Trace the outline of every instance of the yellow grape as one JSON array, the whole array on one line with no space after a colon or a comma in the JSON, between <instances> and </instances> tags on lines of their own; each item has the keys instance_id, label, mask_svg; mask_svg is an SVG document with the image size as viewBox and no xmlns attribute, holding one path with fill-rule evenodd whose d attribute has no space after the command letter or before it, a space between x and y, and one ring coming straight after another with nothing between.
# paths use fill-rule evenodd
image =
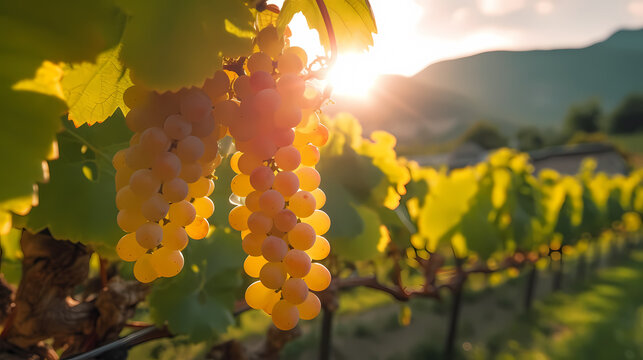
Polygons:
<instances>
[{"instance_id":1,"label":"yellow grape","mask_svg":"<svg viewBox=\"0 0 643 360\"><path fill-rule=\"evenodd\" d=\"M220 156L218 146L218 135L215 131L220 131L221 126L216 126L215 124L215 128L209 136L202 139L204 146L204 151L203 155L199 158L198 162L205 168L205 164L212 163L216 161L218 156ZM216 164L212 167L215 168Z\"/></svg>"},{"instance_id":2,"label":"yellow grape","mask_svg":"<svg viewBox=\"0 0 643 360\"><path fill-rule=\"evenodd\" d=\"M283 209L275 214L273 218L275 228L280 231L285 233L292 230L297 223L297 217L291 210L287 209Z\"/></svg>"},{"instance_id":3,"label":"yellow grape","mask_svg":"<svg viewBox=\"0 0 643 360\"><path fill-rule=\"evenodd\" d=\"M296 306L285 300L279 300L274 306L272 310L272 319L275 326L279 329L285 331L290 330L297 326L299 319L299 312Z\"/></svg>"},{"instance_id":4,"label":"yellow grape","mask_svg":"<svg viewBox=\"0 0 643 360\"><path fill-rule=\"evenodd\" d=\"M299 57L295 53L291 52L284 52L279 58L277 67L281 74L291 73L296 74L300 73L303 69L304 65Z\"/></svg>"},{"instance_id":5,"label":"yellow grape","mask_svg":"<svg viewBox=\"0 0 643 360\"><path fill-rule=\"evenodd\" d=\"M301 167L295 172L299 180L300 185L298 186L303 190L308 191L312 191L319 187L321 180L320 174L318 173L316 169L309 167Z\"/></svg>"},{"instance_id":6,"label":"yellow grape","mask_svg":"<svg viewBox=\"0 0 643 360\"><path fill-rule=\"evenodd\" d=\"M171 141L165 133L160 127L150 127L142 132L139 141L141 148L145 153L150 154L157 156L164 152L168 150L171 144Z\"/></svg>"},{"instance_id":7,"label":"yellow grape","mask_svg":"<svg viewBox=\"0 0 643 360\"><path fill-rule=\"evenodd\" d=\"M283 54L294 54L299 57L299 58L301 62L304 67L308 64L307 61L308 58L306 53L304 49L298 46L292 46L285 49L284 48Z\"/></svg>"},{"instance_id":8,"label":"yellow grape","mask_svg":"<svg viewBox=\"0 0 643 360\"><path fill-rule=\"evenodd\" d=\"M264 213L262 212L254 212L249 216L247 221L248 229L253 232L260 234L267 234L272 229L273 225L273 219Z\"/></svg>"},{"instance_id":9,"label":"yellow grape","mask_svg":"<svg viewBox=\"0 0 643 360\"><path fill-rule=\"evenodd\" d=\"M260 211L259 199L261 195L264 192L258 191L252 191L245 199L245 205L249 210L253 212L257 212Z\"/></svg>"},{"instance_id":10,"label":"yellow grape","mask_svg":"<svg viewBox=\"0 0 643 360\"><path fill-rule=\"evenodd\" d=\"M150 254L144 254L135 262L133 269L133 273L135 277L139 282L144 283L148 283L154 280L159 277L152 265L151 259L152 255Z\"/></svg>"},{"instance_id":11,"label":"yellow grape","mask_svg":"<svg viewBox=\"0 0 643 360\"><path fill-rule=\"evenodd\" d=\"M146 219L150 221L157 222L165 217L169 210L169 206L168 202L164 199L162 195L158 193L156 193L142 203L141 208L141 212Z\"/></svg>"},{"instance_id":12,"label":"yellow grape","mask_svg":"<svg viewBox=\"0 0 643 360\"><path fill-rule=\"evenodd\" d=\"M295 74L282 74L278 80L276 86L279 93L289 102L298 103L301 101L303 94L305 90L305 83L302 77ZM281 125L291 128L297 126L301 118L296 123L282 124L278 124L276 120L275 124L279 127ZM301 114L301 109L299 111Z\"/></svg>"},{"instance_id":13,"label":"yellow grape","mask_svg":"<svg viewBox=\"0 0 643 360\"><path fill-rule=\"evenodd\" d=\"M285 202L284 197L276 190L271 189L266 191L262 194L259 199L259 203L260 209L268 215L272 216L284 208Z\"/></svg>"},{"instance_id":14,"label":"yellow grape","mask_svg":"<svg viewBox=\"0 0 643 360\"><path fill-rule=\"evenodd\" d=\"M257 35L255 39L257 45L261 51L265 53L269 56L274 59L280 54L283 47L283 38L279 36L275 27L270 25L261 30Z\"/></svg>"},{"instance_id":15,"label":"yellow grape","mask_svg":"<svg viewBox=\"0 0 643 360\"><path fill-rule=\"evenodd\" d=\"M201 176L203 172L202 166L197 162L183 162L181 170L179 177L187 183L192 183L198 180Z\"/></svg>"},{"instance_id":16,"label":"yellow grape","mask_svg":"<svg viewBox=\"0 0 643 360\"><path fill-rule=\"evenodd\" d=\"M320 147L326 144L329 138L329 131L324 125L320 124L319 125L311 134L310 137L310 142L314 145L318 147Z\"/></svg>"},{"instance_id":17,"label":"yellow grape","mask_svg":"<svg viewBox=\"0 0 643 360\"><path fill-rule=\"evenodd\" d=\"M197 181L189 184L188 187L188 196L191 198L198 198L206 196L214 187L214 182L210 179L204 177L200 177Z\"/></svg>"},{"instance_id":18,"label":"yellow grape","mask_svg":"<svg viewBox=\"0 0 643 360\"><path fill-rule=\"evenodd\" d=\"M288 252L288 246L286 242L281 238L272 235L265 238L262 244L262 253L265 258L269 261L273 262L277 262L282 261Z\"/></svg>"},{"instance_id":19,"label":"yellow grape","mask_svg":"<svg viewBox=\"0 0 643 360\"><path fill-rule=\"evenodd\" d=\"M216 121L224 126L228 127L232 124L239 122L241 115L241 111L239 105L236 101L230 100L226 100L215 104L213 111L213 116Z\"/></svg>"},{"instance_id":20,"label":"yellow grape","mask_svg":"<svg viewBox=\"0 0 643 360\"><path fill-rule=\"evenodd\" d=\"M320 158L320 154L318 149L315 145L307 144L302 146L300 150L301 156L301 163L302 165L310 167L315 165L319 162Z\"/></svg>"},{"instance_id":21,"label":"yellow grape","mask_svg":"<svg viewBox=\"0 0 643 360\"><path fill-rule=\"evenodd\" d=\"M301 156L299 150L292 145L290 146L283 147L277 150L274 157L275 159L275 164L280 168L286 171L292 171L298 168L301 162Z\"/></svg>"},{"instance_id":22,"label":"yellow grape","mask_svg":"<svg viewBox=\"0 0 643 360\"><path fill-rule=\"evenodd\" d=\"M315 231L309 224L303 223L297 223L290 231L288 234L288 241L291 246L296 249L301 250L306 250L312 247L315 241L316 237Z\"/></svg>"},{"instance_id":23,"label":"yellow grape","mask_svg":"<svg viewBox=\"0 0 643 360\"><path fill-rule=\"evenodd\" d=\"M215 122L211 112L208 112L208 114L199 120L193 123L192 131L191 135L197 136L203 140L213 133L214 130L217 125ZM205 153L205 143L204 145L204 155ZM203 153L200 157L199 158L203 157Z\"/></svg>"},{"instance_id":24,"label":"yellow grape","mask_svg":"<svg viewBox=\"0 0 643 360\"><path fill-rule=\"evenodd\" d=\"M238 151L231 156L230 161L230 166L233 171L237 174L240 174L241 172L239 169L239 160L243 153Z\"/></svg>"},{"instance_id":25,"label":"yellow grape","mask_svg":"<svg viewBox=\"0 0 643 360\"><path fill-rule=\"evenodd\" d=\"M177 275L182 270L184 263L184 258L182 254L179 250L174 250L164 247L158 249L151 254L151 262L154 269L159 276L164 277L172 277Z\"/></svg>"},{"instance_id":26,"label":"yellow grape","mask_svg":"<svg viewBox=\"0 0 643 360\"><path fill-rule=\"evenodd\" d=\"M162 181L167 181L179 176L181 168L181 161L174 153L170 152L164 152L158 156L157 156L152 166L152 172L156 177Z\"/></svg>"},{"instance_id":27,"label":"yellow grape","mask_svg":"<svg viewBox=\"0 0 643 360\"><path fill-rule=\"evenodd\" d=\"M320 260L324 259L329 255L330 251L330 245L327 239L322 236L317 235L313 246L309 249L305 251L311 258L313 260Z\"/></svg>"},{"instance_id":28,"label":"yellow grape","mask_svg":"<svg viewBox=\"0 0 643 360\"><path fill-rule=\"evenodd\" d=\"M331 275L327 268L321 264L317 263L312 263L310 270L307 275L303 277L307 284L310 290L315 291L322 291L326 289L330 284L331 280Z\"/></svg>"},{"instance_id":29,"label":"yellow grape","mask_svg":"<svg viewBox=\"0 0 643 360\"><path fill-rule=\"evenodd\" d=\"M116 191L118 191L124 187L129 185L129 181L131 176L134 172L135 171L130 168L126 166L116 171L115 178L115 185Z\"/></svg>"},{"instance_id":30,"label":"yellow grape","mask_svg":"<svg viewBox=\"0 0 643 360\"><path fill-rule=\"evenodd\" d=\"M163 233L163 237L162 241L163 247L173 250L183 250L187 246L188 242L188 236L184 228L171 222L169 222L162 227Z\"/></svg>"},{"instance_id":31,"label":"yellow grape","mask_svg":"<svg viewBox=\"0 0 643 360\"><path fill-rule=\"evenodd\" d=\"M233 90L237 98L242 101L246 100L251 98L253 94L253 91L250 84L250 77L245 75L241 75L235 80L233 84Z\"/></svg>"},{"instance_id":32,"label":"yellow grape","mask_svg":"<svg viewBox=\"0 0 643 360\"><path fill-rule=\"evenodd\" d=\"M200 197L195 199L192 203L196 211L197 216L200 216L207 219L213 214L215 208L212 200L208 197Z\"/></svg>"},{"instance_id":33,"label":"yellow grape","mask_svg":"<svg viewBox=\"0 0 643 360\"><path fill-rule=\"evenodd\" d=\"M184 201L177 202L170 205L168 216L169 220L177 225L182 226L186 226L193 222L196 216L196 211L194 207L190 202L183 200Z\"/></svg>"},{"instance_id":34,"label":"yellow grape","mask_svg":"<svg viewBox=\"0 0 643 360\"><path fill-rule=\"evenodd\" d=\"M245 273L251 277L255 278L259 278L261 268L268 262L263 256L247 256L245 260L243 265Z\"/></svg>"},{"instance_id":35,"label":"yellow grape","mask_svg":"<svg viewBox=\"0 0 643 360\"><path fill-rule=\"evenodd\" d=\"M247 67L250 73L251 74L258 71L262 71L266 72L270 74L273 70L272 59L266 54L262 52L257 52L249 56L247 60Z\"/></svg>"},{"instance_id":36,"label":"yellow grape","mask_svg":"<svg viewBox=\"0 0 643 360\"><path fill-rule=\"evenodd\" d=\"M315 318L320 312L321 308L321 303L318 297L313 293L309 291L306 299L302 303L297 305L297 309L299 310L299 315L300 319L305 320L311 320Z\"/></svg>"},{"instance_id":37,"label":"yellow grape","mask_svg":"<svg viewBox=\"0 0 643 360\"><path fill-rule=\"evenodd\" d=\"M144 105L145 101L149 95L149 91L144 88L140 86L131 86L124 91L123 96L123 101L127 107L131 108L130 109L139 107Z\"/></svg>"},{"instance_id":38,"label":"yellow grape","mask_svg":"<svg viewBox=\"0 0 643 360\"><path fill-rule=\"evenodd\" d=\"M251 213L249 209L245 206L237 206L230 211L228 218L230 226L234 229L238 231L242 231L248 228L247 222L249 217Z\"/></svg>"},{"instance_id":39,"label":"yellow grape","mask_svg":"<svg viewBox=\"0 0 643 360\"><path fill-rule=\"evenodd\" d=\"M112 159L112 163L113 167L117 170L119 170L127 166L125 157L127 152L127 149L124 149L120 150L114 155Z\"/></svg>"},{"instance_id":40,"label":"yellow grape","mask_svg":"<svg viewBox=\"0 0 643 360\"><path fill-rule=\"evenodd\" d=\"M140 246L146 249L152 249L156 247L161 243L163 234L162 227L157 223L152 222L148 222L140 226L136 231L136 239Z\"/></svg>"},{"instance_id":41,"label":"yellow grape","mask_svg":"<svg viewBox=\"0 0 643 360\"><path fill-rule=\"evenodd\" d=\"M185 199L188 195L189 187L187 183L183 179L179 178L175 178L164 183L162 187L162 194L165 200L172 203L179 202Z\"/></svg>"},{"instance_id":42,"label":"yellow grape","mask_svg":"<svg viewBox=\"0 0 643 360\"><path fill-rule=\"evenodd\" d=\"M270 289L280 289L286 280L287 275L285 267L283 263L279 262L269 262L264 264L260 272L259 278L263 285Z\"/></svg>"},{"instance_id":43,"label":"yellow grape","mask_svg":"<svg viewBox=\"0 0 643 360\"><path fill-rule=\"evenodd\" d=\"M250 175L249 180L252 186L256 190L261 191L265 191L271 188L275 179L275 175L273 170L269 167L265 166L261 166L254 169Z\"/></svg>"},{"instance_id":44,"label":"yellow grape","mask_svg":"<svg viewBox=\"0 0 643 360\"><path fill-rule=\"evenodd\" d=\"M132 209L124 209L118 212L117 219L117 224L123 231L128 232L134 232L142 225L147 221L143 215L138 210Z\"/></svg>"},{"instance_id":45,"label":"yellow grape","mask_svg":"<svg viewBox=\"0 0 643 360\"><path fill-rule=\"evenodd\" d=\"M185 229L190 238L197 240L202 239L206 237L209 231L209 224L206 219L202 217L197 215L192 223L186 226Z\"/></svg>"},{"instance_id":46,"label":"yellow grape","mask_svg":"<svg viewBox=\"0 0 643 360\"><path fill-rule=\"evenodd\" d=\"M325 204L326 200L326 196L324 192L319 188L318 188L314 190L310 193L315 197L316 203L316 209L318 210L322 208Z\"/></svg>"},{"instance_id":47,"label":"yellow grape","mask_svg":"<svg viewBox=\"0 0 643 360\"><path fill-rule=\"evenodd\" d=\"M287 271L292 277L296 277L300 278L307 275L311 269L311 260L309 256L302 250L293 249L289 250L283 259Z\"/></svg>"},{"instance_id":48,"label":"yellow grape","mask_svg":"<svg viewBox=\"0 0 643 360\"><path fill-rule=\"evenodd\" d=\"M252 155L248 153L242 153L239 159L238 163L238 167L239 171L243 174L250 175L254 169L258 167L263 166L263 160Z\"/></svg>"},{"instance_id":49,"label":"yellow grape","mask_svg":"<svg viewBox=\"0 0 643 360\"><path fill-rule=\"evenodd\" d=\"M185 119L182 115L178 114L174 114L167 117L164 123L163 127L164 131L168 137L174 140L181 140L185 138L191 134L192 130L192 124Z\"/></svg>"},{"instance_id":50,"label":"yellow grape","mask_svg":"<svg viewBox=\"0 0 643 360\"><path fill-rule=\"evenodd\" d=\"M243 174L237 174L232 180L230 185L231 187L232 193L240 197L245 197L254 190L250 182L250 176Z\"/></svg>"},{"instance_id":51,"label":"yellow grape","mask_svg":"<svg viewBox=\"0 0 643 360\"><path fill-rule=\"evenodd\" d=\"M195 136L190 135L185 138L181 140L177 143L176 151L176 155L184 162L189 163L198 161L200 157L204 154L205 149L202 140Z\"/></svg>"},{"instance_id":52,"label":"yellow grape","mask_svg":"<svg viewBox=\"0 0 643 360\"><path fill-rule=\"evenodd\" d=\"M260 281L256 281L248 286L244 296L247 304L254 309L261 309L266 306L271 294L275 292L274 291L264 286Z\"/></svg>"},{"instance_id":53,"label":"yellow grape","mask_svg":"<svg viewBox=\"0 0 643 360\"><path fill-rule=\"evenodd\" d=\"M131 189L136 195L142 199L146 199L158 192L161 182L157 177L153 175L152 171L148 169L139 169L134 172L130 178L129 185Z\"/></svg>"},{"instance_id":54,"label":"yellow grape","mask_svg":"<svg viewBox=\"0 0 643 360\"><path fill-rule=\"evenodd\" d=\"M119 210L128 209L137 209L141 207L142 201L131 189L128 184L120 189L117 193L116 198L116 205Z\"/></svg>"},{"instance_id":55,"label":"yellow grape","mask_svg":"<svg viewBox=\"0 0 643 360\"><path fill-rule=\"evenodd\" d=\"M189 121L193 123L203 118L212 108L212 104L210 99L202 90L195 88L191 88L180 93L180 111L185 117Z\"/></svg>"},{"instance_id":56,"label":"yellow grape","mask_svg":"<svg viewBox=\"0 0 643 360\"><path fill-rule=\"evenodd\" d=\"M324 211L320 210L315 210L313 214L306 218L302 219L302 222L309 224L313 227L318 235L324 235L330 228L331 221L328 215Z\"/></svg>"},{"instance_id":57,"label":"yellow grape","mask_svg":"<svg viewBox=\"0 0 643 360\"><path fill-rule=\"evenodd\" d=\"M281 297L281 291L271 291L267 297L265 301L265 306L261 309L269 315L271 315L273 311L274 306L280 301Z\"/></svg>"},{"instance_id":58,"label":"yellow grape","mask_svg":"<svg viewBox=\"0 0 643 360\"><path fill-rule=\"evenodd\" d=\"M226 73L221 70L215 72L212 78L207 79L204 84L202 88L204 92L208 95L213 102L218 98L225 94L229 90L230 84L230 79ZM217 103L214 107L216 108Z\"/></svg>"},{"instance_id":59,"label":"yellow grape","mask_svg":"<svg viewBox=\"0 0 643 360\"><path fill-rule=\"evenodd\" d=\"M316 200L310 192L306 191L300 191L292 195L289 199L289 203L288 207L296 216L300 218L304 218L308 217L312 215L316 208Z\"/></svg>"},{"instance_id":60,"label":"yellow grape","mask_svg":"<svg viewBox=\"0 0 643 360\"><path fill-rule=\"evenodd\" d=\"M135 144L131 145L126 154L126 164L128 168L135 169L139 169L148 168L152 166L154 158L154 154L145 152L141 145Z\"/></svg>"},{"instance_id":61,"label":"yellow grape","mask_svg":"<svg viewBox=\"0 0 643 360\"><path fill-rule=\"evenodd\" d=\"M296 305L304 302L308 294L308 288L305 281L300 278L288 278L284 283L281 290L284 300Z\"/></svg>"},{"instance_id":62,"label":"yellow grape","mask_svg":"<svg viewBox=\"0 0 643 360\"><path fill-rule=\"evenodd\" d=\"M262 255L262 245L263 241L267 236L264 234L250 233L243 235L242 240L242 247L244 251L249 255L254 256L258 256Z\"/></svg>"},{"instance_id":63,"label":"yellow grape","mask_svg":"<svg viewBox=\"0 0 643 360\"><path fill-rule=\"evenodd\" d=\"M289 198L298 191L299 187L299 179L295 173L288 171L280 171L276 176L272 188L280 193L285 198Z\"/></svg>"},{"instance_id":64,"label":"yellow grape","mask_svg":"<svg viewBox=\"0 0 643 360\"><path fill-rule=\"evenodd\" d=\"M137 243L135 233L128 233L122 237L119 241L116 246L116 251L119 257L120 258L125 261L135 261L139 258L144 254L145 254L146 250Z\"/></svg>"}]
</instances>

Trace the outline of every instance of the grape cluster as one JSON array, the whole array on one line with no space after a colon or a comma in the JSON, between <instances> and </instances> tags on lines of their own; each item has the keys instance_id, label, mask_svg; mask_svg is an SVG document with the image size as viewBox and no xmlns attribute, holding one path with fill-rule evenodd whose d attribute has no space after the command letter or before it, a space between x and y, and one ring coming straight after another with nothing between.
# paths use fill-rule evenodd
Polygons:
<instances>
[{"instance_id":1,"label":"grape cluster","mask_svg":"<svg viewBox=\"0 0 643 360\"><path fill-rule=\"evenodd\" d=\"M180 272L185 262L181 251L188 245L188 238L201 239L208 235L209 225L207 219L213 214L214 204L208 196L214 191L214 171L222 159L218 152L218 140L225 136L227 130L214 117L217 106L226 100L231 81L224 71L218 71L213 78L207 80L202 89L194 88L160 94L135 85L127 89L123 96L125 104L131 109L126 118L127 127L134 132L129 147L116 153L113 159L113 165L116 169L116 205L119 210L117 221L121 229L128 233L119 240L116 250L120 258L126 261L135 261L133 272L137 280L146 284L160 277L172 277Z\"/></svg>"},{"instance_id":2,"label":"grape cluster","mask_svg":"<svg viewBox=\"0 0 643 360\"><path fill-rule=\"evenodd\" d=\"M307 62L307 54L300 47L289 47L281 51L283 43L279 41L273 28L267 28L259 33L256 40L259 50L248 57L246 64L247 75L239 76L232 86L239 103L231 101L224 122L234 140L238 151L231 158L231 167L236 174L231 183L232 193L238 197L238 205L229 212L229 222L231 227L241 232L243 250L249 255L244 262L244 270L249 276L260 279L247 288L245 299L250 307L263 310L271 316L276 327L282 330L294 329L300 319L311 319L317 316L321 307L319 298L312 291L322 291L330 285L331 274L322 264L311 261L324 259L330 252L329 242L322 236L330 229L330 218L320 209L325 203L325 193L319 188L321 177L315 168L320 156L318 148L326 143L329 135L326 127L320 123L316 111L321 104L321 94L306 82L302 73Z\"/></svg>"}]
</instances>

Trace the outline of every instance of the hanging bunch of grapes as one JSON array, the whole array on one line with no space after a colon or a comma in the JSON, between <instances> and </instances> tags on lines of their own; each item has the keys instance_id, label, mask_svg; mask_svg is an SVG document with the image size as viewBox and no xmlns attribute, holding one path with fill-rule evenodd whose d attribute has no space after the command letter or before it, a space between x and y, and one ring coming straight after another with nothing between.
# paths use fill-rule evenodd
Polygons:
<instances>
[{"instance_id":1,"label":"hanging bunch of grapes","mask_svg":"<svg viewBox=\"0 0 643 360\"><path fill-rule=\"evenodd\" d=\"M181 271L184 261L181 251L188 245L188 237L197 240L205 237L209 230L208 218L213 214L214 204L208 196L214 191L214 170L221 162L221 157L218 153L218 140L225 136L226 130L214 116L213 105L215 110L226 98L231 83L225 71L218 71L213 78L207 80L202 88L184 89L176 93L169 92L160 94L137 85L128 88L123 95L125 104L131 109L126 118L127 127L134 132L129 147L118 152L113 159L113 164L116 169L116 204L119 211L117 219L118 224L127 234L121 238L116 247L119 257L126 261L135 261L134 274L137 280L146 283L161 277L173 277Z\"/></svg>"},{"instance_id":2,"label":"hanging bunch of grapes","mask_svg":"<svg viewBox=\"0 0 643 360\"><path fill-rule=\"evenodd\" d=\"M238 206L230 211L229 220L231 227L241 232L242 247L248 255L243 266L248 275L260 279L248 287L245 297L249 307L262 310L271 315L276 327L283 330L293 329L300 319L312 319L320 312L320 301L312 291L322 291L330 285L331 273L321 264L311 261L324 259L330 252L329 242L322 236L330 229L330 218L321 209L325 202L325 194L319 187L321 179L315 167L320 157L318 148L326 143L329 135L326 127L320 123L316 112L321 104L321 95L305 78L307 54L300 47L286 47L273 27L266 27L256 37L257 51L247 58L245 66L246 74L239 77L232 83L236 99L226 101L225 114L215 118L227 126L238 151L231 157L231 167L238 174L232 179L231 190L238 199Z\"/></svg>"}]
</instances>

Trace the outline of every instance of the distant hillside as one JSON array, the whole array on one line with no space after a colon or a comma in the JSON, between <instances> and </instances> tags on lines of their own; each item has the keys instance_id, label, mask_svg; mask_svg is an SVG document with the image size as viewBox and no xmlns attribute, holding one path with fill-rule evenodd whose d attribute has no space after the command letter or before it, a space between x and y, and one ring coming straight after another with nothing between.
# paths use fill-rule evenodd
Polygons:
<instances>
[{"instance_id":1,"label":"distant hillside","mask_svg":"<svg viewBox=\"0 0 643 360\"><path fill-rule=\"evenodd\" d=\"M413 77L387 76L378 81L376 93L372 100L359 104L353 99L337 98L337 105L330 108L330 112L347 111L356 114L368 130L379 128L391 131L400 137L400 141L408 144L421 143L431 139L446 140L458 135L471 123L482 118L498 123L506 133L512 133L521 123L545 127L559 126L570 104L596 96L601 100L603 107L610 110L629 93L643 90L643 30L620 30L604 41L585 48L575 49L520 51L495 51L433 64Z\"/></svg>"}]
</instances>

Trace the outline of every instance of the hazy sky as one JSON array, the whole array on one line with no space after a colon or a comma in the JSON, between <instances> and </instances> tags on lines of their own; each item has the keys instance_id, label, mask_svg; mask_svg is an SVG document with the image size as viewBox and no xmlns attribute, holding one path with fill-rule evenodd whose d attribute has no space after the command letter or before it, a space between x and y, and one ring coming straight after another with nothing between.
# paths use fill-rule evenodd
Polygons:
<instances>
[{"instance_id":1,"label":"hazy sky","mask_svg":"<svg viewBox=\"0 0 643 360\"><path fill-rule=\"evenodd\" d=\"M377 63L381 73L393 73L412 75L437 60L496 49L523 49L569 47L581 47L603 39L617 29L643 27L643 0L371 0L379 32L368 57L369 61ZM303 19L295 19L295 23L304 24Z\"/></svg>"}]
</instances>

